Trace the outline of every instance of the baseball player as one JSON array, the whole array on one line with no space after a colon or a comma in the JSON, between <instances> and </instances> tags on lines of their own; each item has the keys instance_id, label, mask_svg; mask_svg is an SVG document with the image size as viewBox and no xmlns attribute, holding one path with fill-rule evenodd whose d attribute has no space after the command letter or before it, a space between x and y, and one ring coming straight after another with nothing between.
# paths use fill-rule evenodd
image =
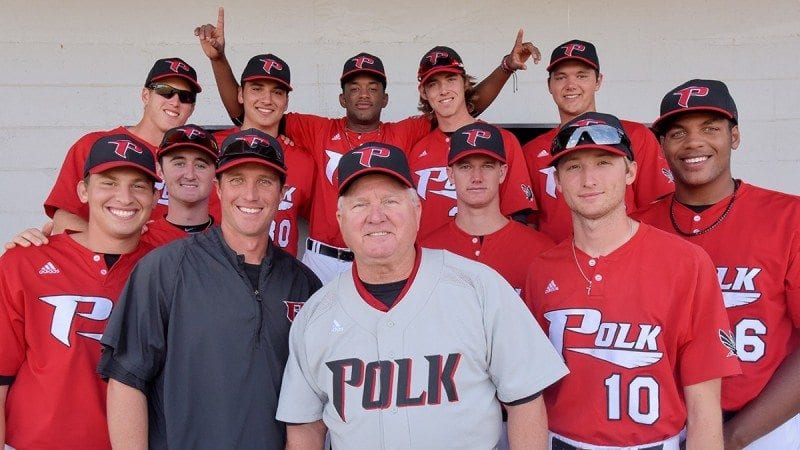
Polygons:
<instances>
[{"instance_id":1,"label":"baseball player","mask_svg":"<svg viewBox=\"0 0 800 450\"><path fill-rule=\"evenodd\" d=\"M508 408L511 448L544 448L546 418L539 392L565 374L565 368L513 289L496 273L485 266L445 251L421 249L415 245L422 212L403 150L382 143L366 143L341 157L338 168L339 199L337 217L346 243L356 256L351 272L342 273L316 293L299 314L290 332L290 355L283 381L277 417L287 423L288 449L321 449L327 427L334 448L458 448L493 449L498 444L501 426L499 401Z\"/></svg>"},{"instance_id":2,"label":"baseball player","mask_svg":"<svg viewBox=\"0 0 800 450\"><path fill-rule=\"evenodd\" d=\"M309 234L303 260L325 283L337 274L350 268L354 255L344 244L335 217L337 194L335 183L335 172L340 156L365 142L376 141L407 149L431 131L431 124L427 117L412 117L396 122L381 122L381 112L390 100L386 92L387 79L381 58L367 53L359 53L345 61L340 79L342 91L339 97L340 104L346 111L345 117L330 118L307 114L289 113L282 124L285 134L301 146L308 149L314 159L316 176L309 220ZM237 99L237 83L224 52L224 9L220 7L216 26L209 24L196 28L195 33L211 63L221 98L234 123L240 124L244 108ZM523 42L521 29L511 52L503 58L501 65L476 87L475 114L487 108L498 94L514 70L526 68L525 62L532 56L538 63L539 51L529 42Z\"/></svg>"},{"instance_id":3,"label":"baseball player","mask_svg":"<svg viewBox=\"0 0 800 450\"><path fill-rule=\"evenodd\" d=\"M447 157L450 145L450 134L459 128L477 121L471 114L471 105L473 101L473 79L466 74L461 57L450 47L436 46L421 58L418 74L420 101L420 110L436 124L437 128L416 143L410 153L409 160L423 208L422 221L420 228L423 234L429 233L445 224L457 213L456 192L447 175ZM506 154L508 174L500 189L500 207L503 214L511 216L517 215L520 221L535 208L530 186L530 179L524 166L525 162L519 143L509 131L501 130Z\"/></svg>"},{"instance_id":4,"label":"baseball player","mask_svg":"<svg viewBox=\"0 0 800 450\"><path fill-rule=\"evenodd\" d=\"M448 223L420 239L422 247L444 249L488 265L502 275L519 294L524 284L531 258L554 245L553 241L541 233L508 218L501 213L499 193L502 183L506 177L508 168L501 129L485 123L473 122L451 133L447 172L449 183L454 186L459 213Z\"/></svg>"},{"instance_id":5,"label":"baseball player","mask_svg":"<svg viewBox=\"0 0 800 450\"><path fill-rule=\"evenodd\" d=\"M157 196L154 186L156 177L154 157L145 145L124 134L111 134L97 139L89 148L81 175L84 180L76 185L78 198L88 207L88 223L85 231L53 236L47 246L9 249L0 259L0 407L0 442L17 449L69 448L94 449L110 449L105 413L106 386L95 372L100 354L100 340L108 318L133 266L151 247L140 242L141 228L148 219Z\"/></svg>"},{"instance_id":6,"label":"baseball player","mask_svg":"<svg viewBox=\"0 0 800 450\"><path fill-rule=\"evenodd\" d=\"M544 393L549 419L551 449L606 449L613 448L678 450L681 430L686 426L687 448L709 449L722 448L722 427L720 403L720 378L739 373L738 362L726 344L728 329L722 299L710 258L701 248L628 217L624 198L627 187L638 175L630 141L617 117L589 111L564 125L553 141L550 163L556 168L556 184L572 213L573 239L566 240L535 258L524 291L524 298L568 366L570 374Z\"/></svg>"},{"instance_id":7,"label":"baseball player","mask_svg":"<svg viewBox=\"0 0 800 450\"><path fill-rule=\"evenodd\" d=\"M168 213L147 224L142 240L155 247L166 243L207 229L215 223L213 215L209 214L209 199L212 195L213 182L219 150L216 142L210 133L197 125L189 124L167 130L157 151L157 171L170 195Z\"/></svg>"},{"instance_id":8,"label":"baseball player","mask_svg":"<svg viewBox=\"0 0 800 450\"><path fill-rule=\"evenodd\" d=\"M222 207L221 225L156 249L138 264L122 294L118 310L112 316L102 340L104 350L98 370L108 381L108 422L112 445L122 448L235 448L284 449L285 426L275 420L277 399L288 352L288 327L305 300L321 286L314 273L273 243L267 233L281 199L286 172L281 146L274 138L253 128L230 135L223 144L217 172L217 185Z\"/></svg>"},{"instance_id":9,"label":"baseball player","mask_svg":"<svg viewBox=\"0 0 800 450\"><path fill-rule=\"evenodd\" d=\"M241 128L235 127L215 133L218 142L223 142L226 137L242 129L255 128L276 138L279 134L279 125L288 105L289 93L291 89L290 69L287 63L273 54L263 54L252 57L243 71L239 91L239 100L244 108L244 119ZM314 161L307 150L293 144L283 144L286 165L288 170L284 194L270 229L270 235L278 246L293 255L297 255L299 235L299 217L308 219L315 173Z\"/></svg>"},{"instance_id":10,"label":"baseball player","mask_svg":"<svg viewBox=\"0 0 800 450\"><path fill-rule=\"evenodd\" d=\"M800 391L796 388L800 372L800 353L796 340L800 326L800 198L768 190L732 178L730 160L731 154L740 144L737 107L726 86L722 81L693 79L668 91L662 100L659 117L653 124L674 177L677 191L636 213L637 218L703 247L714 262L733 334L727 336L731 352L737 355L742 367L742 375L724 379L722 385L722 407L725 412L725 433L726 449L800 449Z\"/></svg>"},{"instance_id":11,"label":"baseball player","mask_svg":"<svg viewBox=\"0 0 800 450\"><path fill-rule=\"evenodd\" d=\"M79 231L85 229L88 218L88 207L79 200L75 193L75 186L81 181L84 164L91 147L101 137L112 135L124 135L120 142L131 142L131 139L145 144L148 151L153 155L167 130L185 124L194 109L197 94L201 91L196 72L190 65L180 58L167 58L157 60L148 74L141 95L144 111L140 121L135 125L127 128L121 126L111 130L92 132L82 137L69 149L53 187L44 204L45 213L54 221L54 233L60 233L67 229ZM165 213L168 195L165 190L159 202L160 207L154 208L154 218Z\"/></svg>"},{"instance_id":12,"label":"baseball player","mask_svg":"<svg viewBox=\"0 0 800 450\"><path fill-rule=\"evenodd\" d=\"M551 143L561 127L583 113L596 111L596 93L601 87L603 79L595 46L589 42L573 39L555 48L552 53L548 69L548 89L557 107L561 125L539 136L526 144L523 149L538 209L531 218L535 226L557 242L567 239L572 231L570 210L566 203L560 198L556 188L555 167L548 165ZM622 125L632 144L639 175L626 191L626 208L631 212L674 190L672 178L654 135L647 127L639 123L623 120Z\"/></svg>"}]
</instances>

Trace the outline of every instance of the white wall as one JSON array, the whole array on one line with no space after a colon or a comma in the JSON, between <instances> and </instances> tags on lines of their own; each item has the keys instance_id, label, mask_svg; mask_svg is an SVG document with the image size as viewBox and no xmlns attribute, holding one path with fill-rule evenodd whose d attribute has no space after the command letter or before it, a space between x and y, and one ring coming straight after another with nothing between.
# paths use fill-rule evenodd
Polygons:
<instances>
[{"instance_id":1,"label":"white wall","mask_svg":"<svg viewBox=\"0 0 800 450\"><path fill-rule=\"evenodd\" d=\"M796 173L800 167L800 155L792 148L800 139L800 2L793 0L766 2L710 0L649 1L635 0L605 1L573 0L549 1L432 1L376 2L349 0L248 1L226 4L228 54L237 74L251 55L270 51L289 62L293 76L292 110L339 116L338 81L344 59L362 50L381 56L387 66L391 102L383 117L390 121L414 113L417 100L415 75L420 56L435 44L451 45L463 56L469 72L483 78L510 49L518 27L543 50L544 63L519 74L519 91L513 94L510 82L483 119L501 123L554 123L558 116L546 90L544 66L554 45L575 37L596 43L606 80L598 97L598 110L649 123L657 116L660 99L667 90L690 78L717 78L726 80L739 106L743 143L734 155L734 175L764 186L800 194ZM0 155L0 242L25 227L41 225L45 219L41 207L69 145L87 131L135 123L141 114L140 88L149 69L156 58L181 56L197 68L204 90L191 121L202 124L228 124L217 96L209 66L192 32L195 25L215 21L217 4L207 1L63 2L54 10L52 2L40 0L7 0L2 3L3 25L0 29L0 99L0 140L4 145Z\"/></svg>"}]
</instances>

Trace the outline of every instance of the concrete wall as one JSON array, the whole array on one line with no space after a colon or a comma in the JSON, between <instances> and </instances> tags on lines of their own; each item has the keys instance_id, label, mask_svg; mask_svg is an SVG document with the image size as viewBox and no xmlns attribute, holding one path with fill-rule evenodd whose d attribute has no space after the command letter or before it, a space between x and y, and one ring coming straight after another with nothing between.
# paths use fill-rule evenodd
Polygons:
<instances>
[{"instance_id":1,"label":"concrete wall","mask_svg":"<svg viewBox=\"0 0 800 450\"><path fill-rule=\"evenodd\" d=\"M383 117L390 121L414 113L417 100L415 76L420 55L436 44L447 44L459 51L470 73L483 78L510 49L519 26L541 48L546 61L553 46L575 37L596 43L606 80L598 96L598 110L649 123L657 116L660 99L668 89L692 77L718 78L727 81L739 106L743 143L734 155L735 175L760 185L800 194L796 173L800 167L800 156L792 146L800 140L800 2L793 0L766 2L708 0L658 2L637 0L601 1L575 0L547 1L422 1L389 2L303 0L263 2L244 0L226 5L228 55L237 74L251 55L268 51L280 55L291 65L294 89L289 109L337 116L343 114L337 100L342 62L361 50L381 55L388 68L390 103ZM84 132L137 122L141 112L140 88L153 61L159 57L181 56L198 69L204 90L191 122L220 125L229 123L217 97L209 65L191 31L198 24L215 21L217 4L206 0L117 2L91 0L61 3L57 10L46 0L7 0L2 2L3 26L0 30L0 98L4 99L0 111L0 193L0 242L25 227L41 225L45 220L41 204L48 193L67 148ZM519 74L519 90L514 94L509 83L484 119L500 123L555 123L558 115L546 89L544 63Z\"/></svg>"}]
</instances>

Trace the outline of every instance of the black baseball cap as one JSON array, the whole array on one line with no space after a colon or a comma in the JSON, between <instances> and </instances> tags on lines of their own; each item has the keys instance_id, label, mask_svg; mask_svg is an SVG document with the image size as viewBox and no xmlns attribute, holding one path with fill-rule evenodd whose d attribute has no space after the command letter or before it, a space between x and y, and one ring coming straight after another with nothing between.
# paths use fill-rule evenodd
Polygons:
<instances>
[{"instance_id":1,"label":"black baseball cap","mask_svg":"<svg viewBox=\"0 0 800 450\"><path fill-rule=\"evenodd\" d=\"M191 124L176 127L166 131L156 154L158 158L171 151L179 149L188 148L203 151L213 158L215 163L219 156L219 149L215 139L207 130L197 125Z\"/></svg>"},{"instance_id":2,"label":"black baseball cap","mask_svg":"<svg viewBox=\"0 0 800 450\"><path fill-rule=\"evenodd\" d=\"M549 166L555 166L560 158L574 151L592 149L599 149L634 160L630 140L618 118L612 115L594 112L587 112L575 118L563 126L553 140L551 145Z\"/></svg>"},{"instance_id":3,"label":"black baseball cap","mask_svg":"<svg viewBox=\"0 0 800 450\"><path fill-rule=\"evenodd\" d=\"M185 79L189 82L194 92L199 93L202 89L198 82L197 74L194 68L180 58L166 58L157 60L148 74L144 86L149 87L152 83L165 78L176 77Z\"/></svg>"},{"instance_id":4,"label":"black baseball cap","mask_svg":"<svg viewBox=\"0 0 800 450\"><path fill-rule=\"evenodd\" d=\"M385 90L387 82L384 66L381 59L368 53L362 52L352 57L345 61L340 81L342 88L346 82L353 77L359 74L365 73L373 76L379 79L383 85Z\"/></svg>"},{"instance_id":5,"label":"black baseball cap","mask_svg":"<svg viewBox=\"0 0 800 450\"><path fill-rule=\"evenodd\" d=\"M115 134L101 137L92 145L84 165L84 176L101 173L107 170L120 167L129 167L137 169L143 172L151 179L158 180L155 164L155 157L147 145L127 134Z\"/></svg>"},{"instance_id":6,"label":"black baseball cap","mask_svg":"<svg viewBox=\"0 0 800 450\"><path fill-rule=\"evenodd\" d=\"M452 165L460 159L473 154L480 154L491 157L503 163L507 163L503 138L499 128L483 122L474 122L458 129L451 134L450 139L450 148L448 156L448 165Z\"/></svg>"},{"instance_id":7,"label":"black baseball cap","mask_svg":"<svg viewBox=\"0 0 800 450\"><path fill-rule=\"evenodd\" d=\"M437 73L444 72L458 73L463 75L466 74L464 67L463 61L456 51L451 48L444 46L436 46L427 52L420 61L418 72L418 78L419 84L424 84L429 77Z\"/></svg>"},{"instance_id":8,"label":"black baseball cap","mask_svg":"<svg viewBox=\"0 0 800 450\"><path fill-rule=\"evenodd\" d=\"M552 53L549 64L546 71L551 72L557 64L569 60L576 60L584 63L599 71L599 61L595 46L589 42L575 39L566 42L555 48Z\"/></svg>"},{"instance_id":9,"label":"black baseball cap","mask_svg":"<svg viewBox=\"0 0 800 450\"><path fill-rule=\"evenodd\" d=\"M280 58L272 54L263 54L252 57L248 62L241 76L241 83L242 87L246 81L251 81L261 79L265 79L274 81L278 83L288 91L292 90L290 83L290 69L288 64Z\"/></svg>"},{"instance_id":10,"label":"black baseball cap","mask_svg":"<svg viewBox=\"0 0 800 450\"><path fill-rule=\"evenodd\" d=\"M677 114L693 111L706 111L719 113L734 123L738 125L738 113L736 105L726 85L722 81L714 80L692 79L670 90L662 100L660 108L660 115L653 124L653 128L661 136L664 132L667 124L671 122Z\"/></svg>"},{"instance_id":11,"label":"black baseball cap","mask_svg":"<svg viewBox=\"0 0 800 450\"><path fill-rule=\"evenodd\" d=\"M406 186L414 188L414 184L410 169L404 151L397 147L379 142L367 142L344 154L338 164L338 191L340 197L344 193L352 182L359 177L371 173L377 173L392 176Z\"/></svg>"},{"instance_id":12,"label":"black baseball cap","mask_svg":"<svg viewBox=\"0 0 800 450\"><path fill-rule=\"evenodd\" d=\"M258 163L274 169L279 172L282 182L285 182L287 170L281 144L273 137L257 129L251 128L230 134L223 142L216 172L218 175L229 169L245 163Z\"/></svg>"}]
</instances>

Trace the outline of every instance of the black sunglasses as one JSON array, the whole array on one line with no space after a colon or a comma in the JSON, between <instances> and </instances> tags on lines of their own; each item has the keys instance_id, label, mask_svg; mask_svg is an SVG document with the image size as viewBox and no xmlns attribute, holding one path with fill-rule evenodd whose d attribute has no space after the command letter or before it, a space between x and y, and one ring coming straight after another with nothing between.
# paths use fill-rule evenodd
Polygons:
<instances>
[{"instance_id":1,"label":"black sunglasses","mask_svg":"<svg viewBox=\"0 0 800 450\"><path fill-rule=\"evenodd\" d=\"M209 132L200 129L188 126L169 130L165 133L159 148L164 148L178 144L186 144L190 143L200 145L218 156L219 152L217 144Z\"/></svg>"},{"instance_id":2,"label":"black sunglasses","mask_svg":"<svg viewBox=\"0 0 800 450\"><path fill-rule=\"evenodd\" d=\"M166 84L154 83L147 88L167 99L171 99L177 93L180 102L186 104L194 104L196 101L196 92L178 89Z\"/></svg>"},{"instance_id":3,"label":"black sunglasses","mask_svg":"<svg viewBox=\"0 0 800 450\"><path fill-rule=\"evenodd\" d=\"M274 147L265 141L256 143L252 146L243 140L232 143L224 147L219 159L219 166L222 166L231 160L243 157L255 157L273 163L278 163L281 167L285 167L283 154Z\"/></svg>"}]
</instances>

